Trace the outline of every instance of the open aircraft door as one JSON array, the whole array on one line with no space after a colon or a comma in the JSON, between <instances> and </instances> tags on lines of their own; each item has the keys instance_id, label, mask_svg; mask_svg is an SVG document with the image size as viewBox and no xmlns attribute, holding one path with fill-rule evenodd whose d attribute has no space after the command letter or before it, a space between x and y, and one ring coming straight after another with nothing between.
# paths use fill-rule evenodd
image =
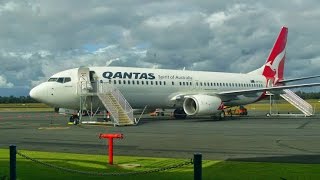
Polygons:
<instances>
[{"instance_id":1,"label":"open aircraft door","mask_svg":"<svg viewBox=\"0 0 320 180\"><path fill-rule=\"evenodd\" d=\"M90 79L90 69L87 67L80 67L78 70L78 85L79 83L78 93L87 93L91 90L93 89Z\"/></svg>"}]
</instances>

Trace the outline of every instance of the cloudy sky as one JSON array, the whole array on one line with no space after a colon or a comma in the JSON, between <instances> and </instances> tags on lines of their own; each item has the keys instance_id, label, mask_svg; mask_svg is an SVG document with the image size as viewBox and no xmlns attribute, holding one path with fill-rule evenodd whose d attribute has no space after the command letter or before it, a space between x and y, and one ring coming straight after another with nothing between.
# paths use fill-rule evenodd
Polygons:
<instances>
[{"instance_id":1,"label":"cloudy sky","mask_svg":"<svg viewBox=\"0 0 320 180\"><path fill-rule=\"evenodd\" d=\"M0 88L2 95L19 95L27 92L31 88L59 71L80 66L118 66L149 67L176 69L184 68L195 70L236 72L245 73L260 67L265 61L282 25L287 26L289 31L285 77L289 78L319 74L320 64L320 1L297 0L269 1L243 0L168 0L161 1L141 0L137 1L129 0L110 0L106 1L94 0L16 0L10 1L0 0Z\"/></svg>"}]
</instances>

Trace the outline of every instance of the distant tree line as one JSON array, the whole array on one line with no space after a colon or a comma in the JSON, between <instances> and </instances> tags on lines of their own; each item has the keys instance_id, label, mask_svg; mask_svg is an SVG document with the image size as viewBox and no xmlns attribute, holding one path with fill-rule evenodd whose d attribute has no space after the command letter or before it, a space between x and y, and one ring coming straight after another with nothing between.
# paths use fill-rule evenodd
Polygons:
<instances>
[{"instance_id":1,"label":"distant tree line","mask_svg":"<svg viewBox=\"0 0 320 180\"><path fill-rule=\"evenodd\" d=\"M18 97L12 96L7 97L3 96L0 96L0 103L2 104L17 103L37 103L37 101L33 99L29 96L22 96Z\"/></svg>"},{"instance_id":2,"label":"distant tree line","mask_svg":"<svg viewBox=\"0 0 320 180\"><path fill-rule=\"evenodd\" d=\"M296 94L303 99L307 100L310 99L319 99L320 101L320 92L309 92L295 91L294 93ZM274 100L278 100L282 99L280 95L278 94L274 94L273 98ZM270 97L265 98L267 99Z\"/></svg>"},{"instance_id":3,"label":"distant tree line","mask_svg":"<svg viewBox=\"0 0 320 180\"><path fill-rule=\"evenodd\" d=\"M308 92L308 93L306 92L298 91L294 93L298 94L297 95L304 99L320 99L320 92Z\"/></svg>"}]
</instances>

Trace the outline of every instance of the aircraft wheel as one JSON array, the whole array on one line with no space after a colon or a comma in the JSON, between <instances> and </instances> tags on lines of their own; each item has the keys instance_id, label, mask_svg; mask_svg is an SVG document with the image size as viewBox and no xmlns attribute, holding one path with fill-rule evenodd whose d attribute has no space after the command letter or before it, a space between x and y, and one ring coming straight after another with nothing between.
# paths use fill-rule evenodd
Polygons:
<instances>
[{"instance_id":1,"label":"aircraft wheel","mask_svg":"<svg viewBox=\"0 0 320 180\"><path fill-rule=\"evenodd\" d=\"M173 115L175 118L176 119L186 119L187 116L183 109L184 108L177 108L179 109L175 109L173 113Z\"/></svg>"},{"instance_id":2,"label":"aircraft wheel","mask_svg":"<svg viewBox=\"0 0 320 180\"><path fill-rule=\"evenodd\" d=\"M222 110L219 115L219 120L223 120L225 117L225 112Z\"/></svg>"},{"instance_id":3,"label":"aircraft wheel","mask_svg":"<svg viewBox=\"0 0 320 180\"><path fill-rule=\"evenodd\" d=\"M79 123L79 117L77 116L73 116L73 123L74 125L78 125Z\"/></svg>"},{"instance_id":4,"label":"aircraft wheel","mask_svg":"<svg viewBox=\"0 0 320 180\"><path fill-rule=\"evenodd\" d=\"M266 113L266 116L269 117L272 115L270 113Z\"/></svg>"},{"instance_id":5,"label":"aircraft wheel","mask_svg":"<svg viewBox=\"0 0 320 180\"><path fill-rule=\"evenodd\" d=\"M69 121L71 123L75 122L74 121L74 117L72 116L70 116Z\"/></svg>"}]
</instances>

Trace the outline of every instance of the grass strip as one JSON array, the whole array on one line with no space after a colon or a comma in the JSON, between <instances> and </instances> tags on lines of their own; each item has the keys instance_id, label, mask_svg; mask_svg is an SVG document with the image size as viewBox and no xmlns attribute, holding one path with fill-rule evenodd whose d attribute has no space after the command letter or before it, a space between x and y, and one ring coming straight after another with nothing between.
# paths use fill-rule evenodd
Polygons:
<instances>
[{"instance_id":1,"label":"grass strip","mask_svg":"<svg viewBox=\"0 0 320 180\"><path fill-rule=\"evenodd\" d=\"M82 171L113 173L140 172L177 164L186 161L186 159L160 158L143 157L115 156L114 159L115 165L107 165L107 155L72 154L68 153L45 152L21 150L20 152L45 163L49 163L61 167L74 169ZM291 179L320 179L320 164L315 164L278 163L262 162L246 162L205 160L203 163L203 179ZM193 165L184 166L180 168L146 174L119 176L114 176L110 177L80 174L67 172L57 169L44 166L18 156L17 157L17 175L18 179L69 179L73 178L82 179L104 179L109 178L117 180L139 179L193 179ZM9 176L9 150L5 149L0 149L0 179ZM121 165L140 165L134 168L130 168Z\"/></svg>"}]
</instances>

